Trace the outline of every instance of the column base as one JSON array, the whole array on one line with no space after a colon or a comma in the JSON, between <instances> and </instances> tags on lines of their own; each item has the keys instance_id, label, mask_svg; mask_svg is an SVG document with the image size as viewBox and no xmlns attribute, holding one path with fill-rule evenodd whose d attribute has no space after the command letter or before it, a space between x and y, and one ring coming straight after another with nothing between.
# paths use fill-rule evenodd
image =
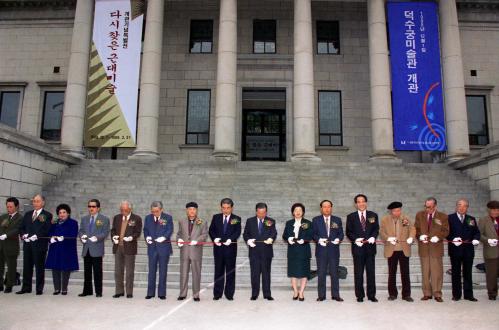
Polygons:
<instances>
[{"instance_id":1,"label":"column base","mask_svg":"<svg viewBox=\"0 0 499 330\"><path fill-rule=\"evenodd\" d=\"M370 162L380 163L397 164L402 164L403 161L399 158L396 155L393 151L381 151L383 152L378 152L370 156L368 160Z\"/></svg>"},{"instance_id":2,"label":"column base","mask_svg":"<svg viewBox=\"0 0 499 330\"><path fill-rule=\"evenodd\" d=\"M231 161L235 161L239 160L238 154L236 152L227 150L217 150L212 153L212 157L216 159L219 159Z\"/></svg>"},{"instance_id":3,"label":"column base","mask_svg":"<svg viewBox=\"0 0 499 330\"><path fill-rule=\"evenodd\" d=\"M141 161L146 162L151 162L160 159L160 157L158 153L157 152L141 150L136 150L133 154L128 157L129 160Z\"/></svg>"},{"instance_id":4,"label":"column base","mask_svg":"<svg viewBox=\"0 0 499 330\"><path fill-rule=\"evenodd\" d=\"M293 153L291 156L291 161L294 162L298 162L302 161L309 162L320 162L321 160L321 158L317 156L318 155L314 152L312 153L311 151L310 153L306 152L300 152L296 153Z\"/></svg>"},{"instance_id":5,"label":"column base","mask_svg":"<svg viewBox=\"0 0 499 330\"><path fill-rule=\"evenodd\" d=\"M64 153L73 157L81 159L85 159L87 157L82 149L75 149L65 148L61 148L60 151Z\"/></svg>"}]
</instances>

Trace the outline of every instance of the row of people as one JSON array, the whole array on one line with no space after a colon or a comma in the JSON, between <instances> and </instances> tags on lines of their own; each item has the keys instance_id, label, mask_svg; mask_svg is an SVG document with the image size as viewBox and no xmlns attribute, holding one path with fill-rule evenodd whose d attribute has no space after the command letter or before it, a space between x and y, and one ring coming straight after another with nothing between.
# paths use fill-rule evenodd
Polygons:
<instances>
[{"instance_id":1,"label":"row of people","mask_svg":"<svg viewBox=\"0 0 499 330\"><path fill-rule=\"evenodd\" d=\"M142 231L147 244L148 266L148 285L146 299L152 299L157 294L160 299L166 299L166 283L169 259L173 252L172 243L180 248L180 293L177 300L184 300L188 293L188 275L192 273L193 299L199 301L203 247L212 244L215 266L213 300L219 300L222 296L233 301L235 289L237 242L241 235L248 246L251 275L251 300L258 299L261 282L264 299L271 300L271 266L277 233L275 220L267 216L267 205L263 203L256 204L254 217L248 218L242 233L241 218L233 213L234 202L226 197L220 203L221 213L214 215L210 224L198 217L198 204L191 202L186 205L186 217L179 220L176 238L172 240L174 229L172 216L165 213L161 202L152 202L150 214L144 219L133 213L131 202L123 201L120 205L120 213L111 220L100 212L100 201L92 198L88 203L88 215L82 217L80 225L71 216L71 208L63 203L56 208L57 218L44 209L45 201L43 196L37 195L32 198L33 210L22 216L18 213L19 201L15 198L9 198L6 203L7 213L0 217L0 278L2 285L5 263L7 267L5 293L11 292L15 281L17 257L19 253L19 236L23 241L23 276L22 287L18 294L31 293L34 267L36 272L36 294L43 294L45 268L52 269L55 294L67 294L70 274L78 269L77 238L83 243L84 279L83 292L78 296L102 295L102 261L104 254L104 243L110 233L115 257L115 299L124 296L133 297L134 268L138 241ZM422 273L423 300L433 299L442 302L444 240L448 240L452 271L452 299L476 301L472 286L472 269L475 247L482 240L486 270L488 299L495 300L497 296L499 217L499 201L492 201L487 204L488 215L478 221L467 213L469 204L465 199L457 200L455 213L448 215L437 210L437 200L432 197L425 200L424 211L418 212L413 223L402 211L402 203L395 202L388 204L388 213L379 221L376 213L367 209L367 196L360 194L353 199L357 210L347 216L345 234L341 218L333 215L333 203L327 199L320 203L321 214L310 221L305 218L305 206L300 203L292 204L291 211L293 218L286 222L282 237L288 246L287 255L287 274L291 281L294 300L304 301L304 291L310 277L311 243L316 243L315 253L318 277L318 301L326 300L326 281L328 274L331 279L331 299L341 302L338 272L340 253L339 245L346 235L350 241L354 265L355 296L360 303L366 297L376 303L375 266L376 244L383 244L389 270L388 285L389 300L397 300L396 273L399 265L402 279L402 299L412 302L409 269L411 246L417 240ZM368 285L364 291L364 273ZM159 271L159 280L156 288L156 276Z\"/></svg>"}]
</instances>

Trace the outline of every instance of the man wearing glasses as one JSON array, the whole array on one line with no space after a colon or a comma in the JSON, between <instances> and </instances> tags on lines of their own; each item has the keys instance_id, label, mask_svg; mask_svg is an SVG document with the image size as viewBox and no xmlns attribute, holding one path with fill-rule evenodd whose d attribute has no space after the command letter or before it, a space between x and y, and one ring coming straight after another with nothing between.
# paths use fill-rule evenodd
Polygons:
<instances>
[{"instance_id":1,"label":"man wearing glasses","mask_svg":"<svg viewBox=\"0 0 499 330\"><path fill-rule=\"evenodd\" d=\"M93 295L92 278L92 270L93 272L94 282L96 297L102 297L102 265L104 253L104 243L106 238L109 234L110 228L110 223L109 218L100 213L100 201L96 199L91 199L88 203L88 208L89 214L81 218L80 229L78 235L83 244L82 254L84 261L84 285L83 292L78 296L83 297Z\"/></svg>"}]
</instances>

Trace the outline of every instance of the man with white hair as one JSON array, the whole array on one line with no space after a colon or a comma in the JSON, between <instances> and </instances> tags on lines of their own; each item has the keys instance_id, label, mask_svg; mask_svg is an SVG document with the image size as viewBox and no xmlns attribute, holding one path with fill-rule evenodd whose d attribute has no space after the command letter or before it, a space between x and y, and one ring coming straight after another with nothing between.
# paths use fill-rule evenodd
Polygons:
<instances>
[{"instance_id":1,"label":"man with white hair","mask_svg":"<svg viewBox=\"0 0 499 330\"><path fill-rule=\"evenodd\" d=\"M113 298L118 298L124 295L125 291L124 282L124 276L126 270L126 290L127 298L133 298L133 292L134 273L135 263L135 257L137 253L137 241L140 236L142 228L142 219L137 215L131 212L133 208L130 202L125 200L120 203L120 214L116 215L113 220L113 224L111 230L111 235L113 242L113 254L115 254L115 274L116 290Z\"/></svg>"}]
</instances>

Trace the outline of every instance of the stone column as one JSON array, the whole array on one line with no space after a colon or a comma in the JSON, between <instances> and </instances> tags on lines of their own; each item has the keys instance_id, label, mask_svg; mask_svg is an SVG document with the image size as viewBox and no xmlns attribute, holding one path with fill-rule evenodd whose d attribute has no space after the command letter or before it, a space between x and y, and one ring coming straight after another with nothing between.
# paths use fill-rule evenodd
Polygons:
<instances>
[{"instance_id":1,"label":"stone column","mask_svg":"<svg viewBox=\"0 0 499 330\"><path fill-rule=\"evenodd\" d=\"M93 26L93 19L94 1L77 1L72 38L67 84L65 96L61 130L61 151L79 158L84 158L83 147L84 127L86 107L87 89L90 50Z\"/></svg>"},{"instance_id":2,"label":"stone column","mask_svg":"<svg viewBox=\"0 0 499 330\"><path fill-rule=\"evenodd\" d=\"M292 156L293 160L298 160L302 159L307 160L317 159L315 149L315 115L316 111L314 103L314 76L312 26L311 0L294 0L294 49L293 90L293 151Z\"/></svg>"},{"instance_id":3,"label":"stone column","mask_svg":"<svg viewBox=\"0 0 499 330\"><path fill-rule=\"evenodd\" d=\"M154 160L159 158L158 149L158 134L159 114L160 92L161 67L163 40L164 4L164 0L147 0L147 7L144 44L141 67L139 108L138 113L137 142L135 152L128 158L140 160Z\"/></svg>"},{"instance_id":4,"label":"stone column","mask_svg":"<svg viewBox=\"0 0 499 330\"><path fill-rule=\"evenodd\" d=\"M467 114L461 48L456 4L455 0L440 0L439 5L441 40L442 56L444 97L445 103L445 113L447 141L448 150L447 155L449 161L460 159L469 155L470 151L468 135L468 131Z\"/></svg>"},{"instance_id":5,"label":"stone column","mask_svg":"<svg viewBox=\"0 0 499 330\"><path fill-rule=\"evenodd\" d=\"M237 0L220 0L220 7L219 31L218 44L218 55L217 70L216 93L215 126L215 140L213 156L233 160L237 158L236 145L236 110L237 106L236 101L237 89Z\"/></svg>"},{"instance_id":6,"label":"stone column","mask_svg":"<svg viewBox=\"0 0 499 330\"><path fill-rule=\"evenodd\" d=\"M369 50L370 89L372 140L373 152L371 160L396 160L393 145L393 130L391 98L391 94L390 73L388 51L385 6L385 0L371 0L367 2L368 10L368 28Z\"/></svg>"}]
</instances>

